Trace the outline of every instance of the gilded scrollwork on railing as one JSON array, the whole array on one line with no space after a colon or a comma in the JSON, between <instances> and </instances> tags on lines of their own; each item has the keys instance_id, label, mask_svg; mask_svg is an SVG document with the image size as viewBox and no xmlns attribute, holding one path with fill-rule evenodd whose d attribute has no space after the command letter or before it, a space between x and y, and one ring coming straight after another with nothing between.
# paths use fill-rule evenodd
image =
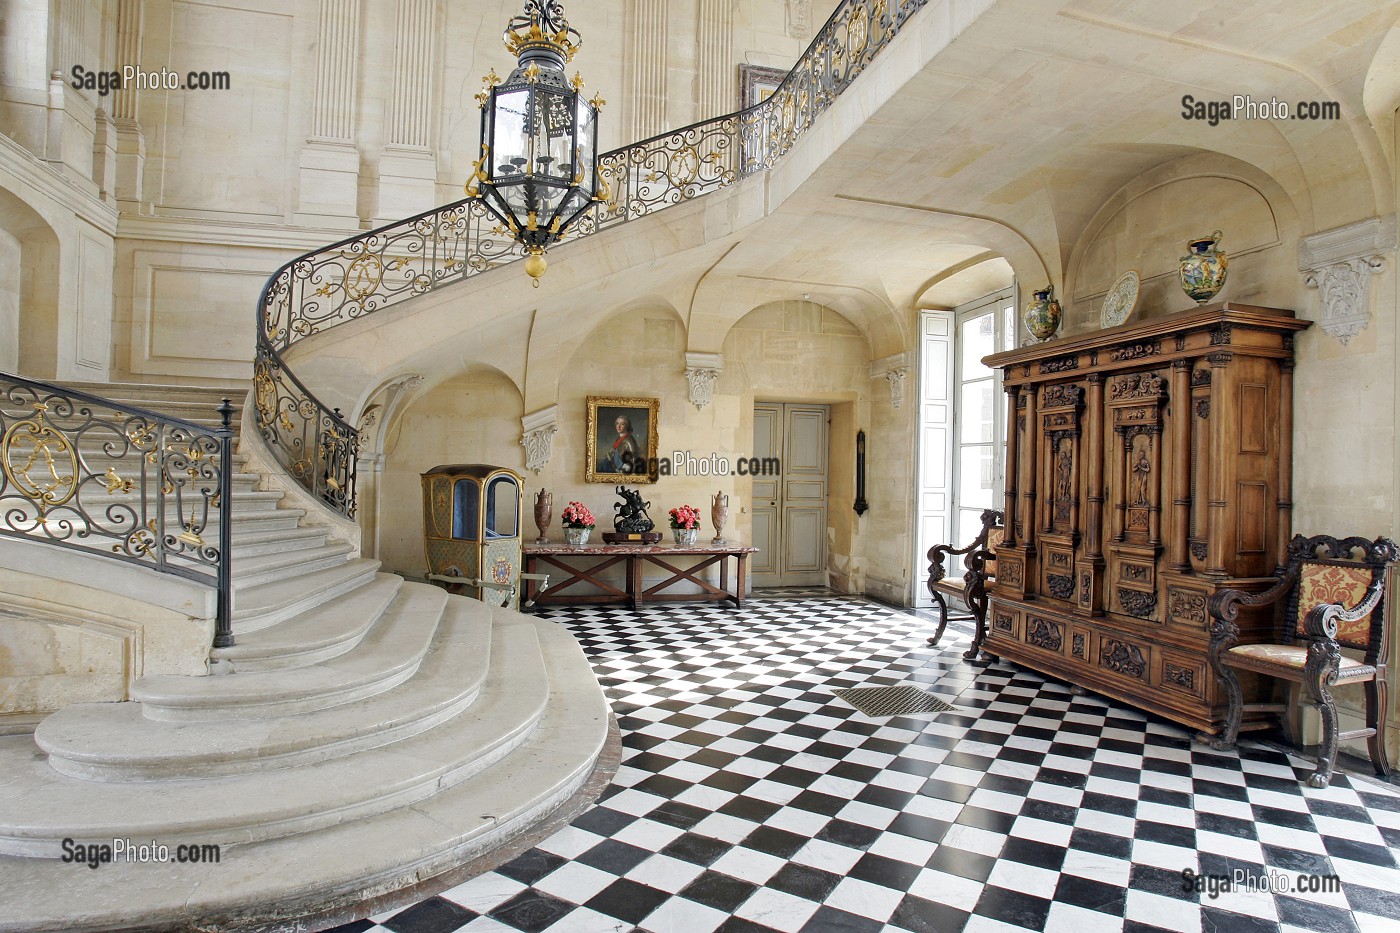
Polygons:
<instances>
[{"instance_id":1,"label":"gilded scrollwork on railing","mask_svg":"<svg viewBox=\"0 0 1400 933\"><path fill-rule=\"evenodd\" d=\"M205 539L222 506L229 432L167 417L67 389L4 375L0 384L0 534L98 553L217 585L223 556L219 547Z\"/></svg>"},{"instance_id":2,"label":"gilded scrollwork on railing","mask_svg":"<svg viewBox=\"0 0 1400 933\"><path fill-rule=\"evenodd\" d=\"M275 459L304 488L341 514L353 519L355 510L354 491L358 433L344 421L338 410L328 411L276 357L269 353L255 360L253 400L255 424Z\"/></svg>"},{"instance_id":3,"label":"gilded scrollwork on railing","mask_svg":"<svg viewBox=\"0 0 1400 933\"><path fill-rule=\"evenodd\" d=\"M259 303L254 393L260 432L281 463L312 493L345 516L354 515L354 464L359 439L353 427L319 401L291 372L281 354L294 343L446 285L523 258L523 250L474 195L425 213L340 242L288 262L268 280ZM599 156L599 201L561 239L565 243L729 187L744 177L773 167L928 0L842 0L793 69L769 98L746 109L663 134Z\"/></svg>"}]
</instances>

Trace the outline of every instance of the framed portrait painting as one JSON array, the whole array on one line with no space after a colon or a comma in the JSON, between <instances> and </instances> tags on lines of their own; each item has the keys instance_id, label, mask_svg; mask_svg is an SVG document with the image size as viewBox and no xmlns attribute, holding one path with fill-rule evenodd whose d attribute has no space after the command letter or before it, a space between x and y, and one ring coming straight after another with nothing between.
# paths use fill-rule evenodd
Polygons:
<instances>
[{"instance_id":1,"label":"framed portrait painting","mask_svg":"<svg viewBox=\"0 0 1400 933\"><path fill-rule=\"evenodd\" d=\"M635 484L655 482L658 445L657 431L659 400L652 398L624 398L589 396L587 400L586 459L586 481L599 483Z\"/></svg>"}]
</instances>

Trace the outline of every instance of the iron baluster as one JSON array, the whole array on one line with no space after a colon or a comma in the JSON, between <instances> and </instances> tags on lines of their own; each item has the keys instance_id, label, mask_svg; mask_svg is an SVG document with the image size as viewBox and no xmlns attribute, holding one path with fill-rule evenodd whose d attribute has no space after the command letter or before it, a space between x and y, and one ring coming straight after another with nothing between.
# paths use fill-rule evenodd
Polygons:
<instances>
[{"instance_id":1,"label":"iron baluster","mask_svg":"<svg viewBox=\"0 0 1400 933\"><path fill-rule=\"evenodd\" d=\"M221 558L218 569L216 624L214 647L219 648L231 647L236 643L231 627L232 606L232 474L233 470L231 417L234 409L229 398L224 398L218 409L221 419L223 434L219 437L220 469L218 480L219 552Z\"/></svg>"}]
</instances>

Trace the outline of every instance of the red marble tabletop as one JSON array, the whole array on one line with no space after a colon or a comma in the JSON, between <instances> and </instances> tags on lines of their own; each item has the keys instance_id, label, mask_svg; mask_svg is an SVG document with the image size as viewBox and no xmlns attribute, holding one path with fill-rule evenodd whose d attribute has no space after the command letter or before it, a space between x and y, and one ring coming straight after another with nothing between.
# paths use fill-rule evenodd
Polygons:
<instances>
[{"instance_id":1,"label":"red marble tabletop","mask_svg":"<svg viewBox=\"0 0 1400 933\"><path fill-rule=\"evenodd\" d=\"M687 555L746 554L759 552L758 547L735 545L711 545L698 542L693 546L680 546L664 544L649 545L639 544L589 544L577 547L564 544L544 544L524 543L523 552L528 555L566 555L589 556L648 555Z\"/></svg>"}]
</instances>

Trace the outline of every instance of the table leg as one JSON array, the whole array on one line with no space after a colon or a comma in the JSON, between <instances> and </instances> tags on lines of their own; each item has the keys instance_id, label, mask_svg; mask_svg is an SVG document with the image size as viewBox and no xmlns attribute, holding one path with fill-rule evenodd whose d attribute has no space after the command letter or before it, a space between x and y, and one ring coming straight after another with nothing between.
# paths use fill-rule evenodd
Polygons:
<instances>
[{"instance_id":1,"label":"table leg","mask_svg":"<svg viewBox=\"0 0 1400 933\"><path fill-rule=\"evenodd\" d=\"M736 590L734 598L735 607L741 609L746 587L746 567L747 553L740 553L735 555L737 560L736 583Z\"/></svg>"},{"instance_id":2,"label":"table leg","mask_svg":"<svg viewBox=\"0 0 1400 933\"><path fill-rule=\"evenodd\" d=\"M642 566L643 562L638 555L629 555L627 559L628 563L627 570L628 584L629 608L635 610L643 600L642 581L643 581Z\"/></svg>"}]
</instances>

